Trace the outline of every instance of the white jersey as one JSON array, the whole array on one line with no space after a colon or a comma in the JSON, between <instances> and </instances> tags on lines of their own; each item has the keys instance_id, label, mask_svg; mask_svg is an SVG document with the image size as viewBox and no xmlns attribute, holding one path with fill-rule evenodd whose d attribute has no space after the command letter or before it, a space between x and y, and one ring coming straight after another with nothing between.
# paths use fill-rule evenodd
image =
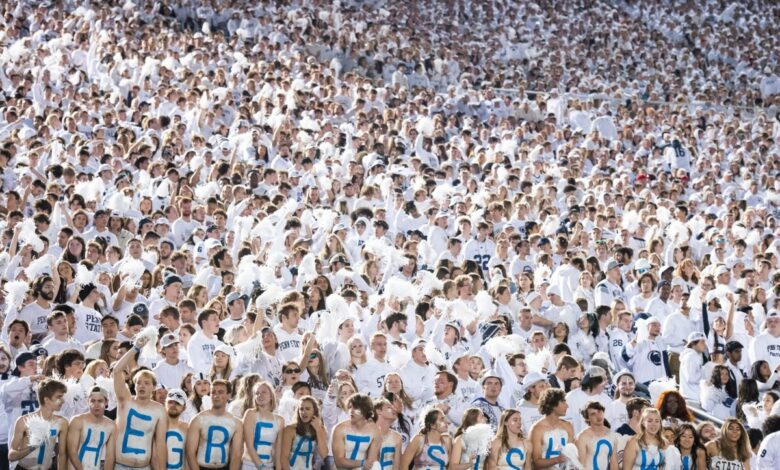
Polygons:
<instances>
[{"instance_id":1,"label":"white jersey","mask_svg":"<svg viewBox=\"0 0 780 470\"><path fill-rule=\"evenodd\" d=\"M610 306L614 300L620 300L625 302L625 296L622 288L618 285L613 283L607 279L605 279L598 283L595 289L595 295L594 293L596 307L603 306Z\"/></svg>"},{"instance_id":2,"label":"white jersey","mask_svg":"<svg viewBox=\"0 0 780 470\"><path fill-rule=\"evenodd\" d=\"M467 242L464 248L466 260L474 260L479 266L483 272L488 270L488 265L491 258L495 252L495 243L491 240L487 239L484 241L480 241L476 238Z\"/></svg>"},{"instance_id":3,"label":"white jersey","mask_svg":"<svg viewBox=\"0 0 780 470\"><path fill-rule=\"evenodd\" d=\"M758 452L757 461L757 470L775 470L780 468L780 432L775 432L765 437L762 442Z\"/></svg>"}]
</instances>

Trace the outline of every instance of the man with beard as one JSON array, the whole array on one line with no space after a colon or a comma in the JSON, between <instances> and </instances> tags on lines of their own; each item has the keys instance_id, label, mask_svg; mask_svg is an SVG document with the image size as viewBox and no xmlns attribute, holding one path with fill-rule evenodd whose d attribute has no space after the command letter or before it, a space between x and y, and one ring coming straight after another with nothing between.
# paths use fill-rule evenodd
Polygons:
<instances>
[{"instance_id":1,"label":"man with beard","mask_svg":"<svg viewBox=\"0 0 780 470\"><path fill-rule=\"evenodd\" d=\"M617 392L617 398L607 407L606 414L606 418L610 424L612 429L616 429L629 421L629 417L626 408L628 401L635 396L636 386L636 382L633 374L629 371L625 369L616 374L613 379Z\"/></svg>"},{"instance_id":2,"label":"man with beard","mask_svg":"<svg viewBox=\"0 0 780 470\"><path fill-rule=\"evenodd\" d=\"M113 468L115 455L115 423L104 415L108 402L108 392L102 388L96 386L91 389L88 396L89 411L73 417L68 428L67 445L68 458L73 468L77 470L82 470L85 466L89 468Z\"/></svg>"},{"instance_id":3,"label":"man with beard","mask_svg":"<svg viewBox=\"0 0 780 470\"><path fill-rule=\"evenodd\" d=\"M188 428L187 424L179 419L185 408L187 399L185 394L181 389L175 388L168 391L165 403L165 407L168 418L168 428L166 434L166 445L167 449L166 468L170 469L183 468L185 460L185 440Z\"/></svg>"},{"instance_id":4,"label":"man with beard","mask_svg":"<svg viewBox=\"0 0 780 470\"><path fill-rule=\"evenodd\" d=\"M35 280L32 286L35 301L21 309L19 313L19 318L27 322L31 330L33 342L42 342L49 332L48 329L47 319L53 308L51 302L54 298L59 285L59 278L56 283L51 276L45 275Z\"/></svg>"},{"instance_id":5,"label":"man with beard","mask_svg":"<svg viewBox=\"0 0 780 470\"><path fill-rule=\"evenodd\" d=\"M177 247L181 247L190 235L198 226L198 222L192 219L192 199L184 197L179 202L179 217L173 222L172 227L173 238Z\"/></svg>"}]
</instances>

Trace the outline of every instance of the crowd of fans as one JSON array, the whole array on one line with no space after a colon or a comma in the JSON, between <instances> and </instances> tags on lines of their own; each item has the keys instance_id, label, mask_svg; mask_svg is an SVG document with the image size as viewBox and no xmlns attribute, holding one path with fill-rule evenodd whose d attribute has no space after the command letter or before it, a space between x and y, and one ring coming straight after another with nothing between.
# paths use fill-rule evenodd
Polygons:
<instances>
[{"instance_id":1,"label":"crowd of fans","mask_svg":"<svg viewBox=\"0 0 780 470\"><path fill-rule=\"evenodd\" d=\"M534 2L443 0L416 2L195 0L102 2L12 0L0 5L0 417L0 470L91 469L442 469L735 470L780 468L780 180L779 2L563 0Z\"/></svg>"}]
</instances>

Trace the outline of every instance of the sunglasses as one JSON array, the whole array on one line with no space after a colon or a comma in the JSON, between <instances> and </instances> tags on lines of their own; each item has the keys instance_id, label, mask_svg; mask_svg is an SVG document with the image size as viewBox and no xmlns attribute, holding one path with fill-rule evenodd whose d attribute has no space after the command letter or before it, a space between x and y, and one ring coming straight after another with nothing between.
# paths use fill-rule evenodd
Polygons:
<instances>
[{"instance_id":1,"label":"sunglasses","mask_svg":"<svg viewBox=\"0 0 780 470\"><path fill-rule=\"evenodd\" d=\"M283 373L292 374L297 374L301 373L301 370L299 369L287 369L283 371Z\"/></svg>"}]
</instances>

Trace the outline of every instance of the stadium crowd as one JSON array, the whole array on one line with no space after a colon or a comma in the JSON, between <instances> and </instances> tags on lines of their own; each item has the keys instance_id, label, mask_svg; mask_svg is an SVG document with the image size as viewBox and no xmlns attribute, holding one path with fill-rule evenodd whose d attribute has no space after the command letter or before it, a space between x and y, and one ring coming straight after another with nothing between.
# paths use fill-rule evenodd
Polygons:
<instances>
[{"instance_id":1,"label":"stadium crowd","mask_svg":"<svg viewBox=\"0 0 780 470\"><path fill-rule=\"evenodd\" d=\"M765 1L496 0L362 1L133 0L96 2L10 0L0 10L0 470L188 469L561 470L766 470L780 468L780 97L780 3Z\"/></svg>"}]
</instances>

